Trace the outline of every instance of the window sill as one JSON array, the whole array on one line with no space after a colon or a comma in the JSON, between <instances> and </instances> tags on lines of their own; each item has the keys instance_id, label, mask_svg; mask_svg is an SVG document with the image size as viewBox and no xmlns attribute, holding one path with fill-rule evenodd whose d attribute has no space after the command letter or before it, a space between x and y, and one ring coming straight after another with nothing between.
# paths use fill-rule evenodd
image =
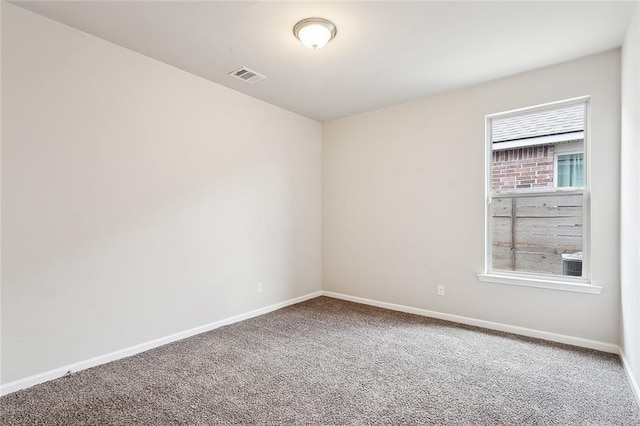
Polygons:
<instances>
[{"instance_id":1,"label":"window sill","mask_svg":"<svg viewBox=\"0 0 640 426\"><path fill-rule=\"evenodd\" d=\"M586 281L581 281L571 282L563 280L558 280L535 277L525 277L492 273L483 273L477 275L478 279L483 282L522 286L540 288L562 291L596 294L601 294L602 287L590 284Z\"/></svg>"}]
</instances>

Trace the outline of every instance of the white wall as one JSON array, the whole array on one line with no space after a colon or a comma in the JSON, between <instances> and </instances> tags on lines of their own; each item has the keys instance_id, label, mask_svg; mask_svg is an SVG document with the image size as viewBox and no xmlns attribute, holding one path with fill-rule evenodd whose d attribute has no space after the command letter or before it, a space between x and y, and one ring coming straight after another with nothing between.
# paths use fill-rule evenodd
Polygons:
<instances>
[{"instance_id":1,"label":"white wall","mask_svg":"<svg viewBox=\"0 0 640 426\"><path fill-rule=\"evenodd\" d=\"M619 244L620 52L616 50L579 60L326 123L323 129L323 289L355 296L616 344L619 339ZM601 295L594 295L478 282L476 274L484 270L484 115L584 95L592 95L592 282L605 288ZM446 285L446 297L436 297L437 284Z\"/></svg>"},{"instance_id":2,"label":"white wall","mask_svg":"<svg viewBox=\"0 0 640 426\"><path fill-rule=\"evenodd\" d=\"M640 4L636 4L625 39L622 51L622 106L621 187L621 290L622 312L622 329L621 346L638 386L640 383ZM640 388L636 388L636 392L640 392Z\"/></svg>"},{"instance_id":3,"label":"white wall","mask_svg":"<svg viewBox=\"0 0 640 426\"><path fill-rule=\"evenodd\" d=\"M319 290L321 285L321 124L220 86L3 2L2 197L2 383L8 382ZM264 282L264 293L256 294L257 281Z\"/></svg>"}]
</instances>

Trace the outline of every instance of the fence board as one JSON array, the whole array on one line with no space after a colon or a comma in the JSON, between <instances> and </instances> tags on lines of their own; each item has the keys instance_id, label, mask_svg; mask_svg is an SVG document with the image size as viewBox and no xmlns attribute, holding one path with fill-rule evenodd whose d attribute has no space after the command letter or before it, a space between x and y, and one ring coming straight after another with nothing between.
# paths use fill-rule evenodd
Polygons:
<instances>
[{"instance_id":1,"label":"fence board","mask_svg":"<svg viewBox=\"0 0 640 426\"><path fill-rule=\"evenodd\" d=\"M582 206L583 195L579 194L564 195L560 194L561 195L535 196L530 196L516 197L516 206L538 206L542 205L566 207L577 206Z\"/></svg>"},{"instance_id":2,"label":"fence board","mask_svg":"<svg viewBox=\"0 0 640 426\"><path fill-rule=\"evenodd\" d=\"M583 246L582 195L552 195L548 196L514 198L494 198L492 205L492 267L497 269L560 274L562 267L561 254L581 251ZM515 203L515 211L511 206Z\"/></svg>"},{"instance_id":3,"label":"fence board","mask_svg":"<svg viewBox=\"0 0 640 426\"><path fill-rule=\"evenodd\" d=\"M493 217L511 217L512 203L510 198L494 198L491 204L492 212Z\"/></svg>"},{"instance_id":4,"label":"fence board","mask_svg":"<svg viewBox=\"0 0 640 426\"><path fill-rule=\"evenodd\" d=\"M562 217L558 218L545 218L543 221L539 218L518 218L516 226L516 232L520 234L544 235L575 236L582 236L582 218Z\"/></svg>"},{"instance_id":5,"label":"fence board","mask_svg":"<svg viewBox=\"0 0 640 426\"><path fill-rule=\"evenodd\" d=\"M516 260L515 269L512 263L512 254L510 250L505 250L495 251L494 249L492 259L492 268L499 270L546 273L560 274L562 267L560 254L548 253L539 253L517 250L516 253Z\"/></svg>"},{"instance_id":6,"label":"fence board","mask_svg":"<svg viewBox=\"0 0 640 426\"><path fill-rule=\"evenodd\" d=\"M492 223L492 243L501 245L506 244L511 248L511 235L512 231L511 222L511 215L508 217L494 217Z\"/></svg>"},{"instance_id":7,"label":"fence board","mask_svg":"<svg viewBox=\"0 0 640 426\"><path fill-rule=\"evenodd\" d=\"M553 252L558 253L571 253L582 250L582 237L565 237L555 236L551 237L547 236L532 236L520 241L517 240L515 245L516 249L528 249L528 251L543 252L542 249L553 249Z\"/></svg>"},{"instance_id":8,"label":"fence board","mask_svg":"<svg viewBox=\"0 0 640 426\"><path fill-rule=\"evenodd\" d=\"M545 273L561 274L562 270L561 255L557 254L531 253L532 252L517 251L516 255L517 259L516 264L517 271L521 271Z\"/></svg>"},{"instance_id":9,"label":"fence board","mask_svg":"<svg viewBox=\"0 0 640 426\"><path fill-rule=\"evenodd\" d=\"M492 252L492 265L493 269L504 270L513 270L512 258L512 254L510 248L499 248L493 247Z\"/></svg>"},{"instance_id":10,"label":"fence board","mask_svg":"<svg viewBox=\"0 0 640 426\"><path fill-rule=\"evenodd\" d=\"M529 217L533 218L556 217L572 217L576 218L582 216L582 207L573 206L569 207L549 206L519 206L517 209L517 217Z\"/></svg>"},{"instance_id":11,"label":"fence board","mask_svg":"<svg viewBox=\"0 0 640 426\"><path fill-rule=\"evenodd\" d=\"M518 253L523 252L535 253L542 254L553 254L557 255L573 253L580 250L573 247L566 249L562 247L557 247L555 246L551 247L529 246L522 245L522 246L516 249Z\"/></svg>"}]
</instances>

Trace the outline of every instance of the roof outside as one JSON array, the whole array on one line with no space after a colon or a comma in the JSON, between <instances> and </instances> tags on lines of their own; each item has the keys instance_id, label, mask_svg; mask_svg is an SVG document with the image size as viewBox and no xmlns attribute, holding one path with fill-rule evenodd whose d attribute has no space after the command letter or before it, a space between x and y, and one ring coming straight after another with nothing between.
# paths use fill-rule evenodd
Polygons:
<instances>
[{"instance_id":1,"label":"roof outside","mask_svg":"<svg viewBox=\"0 0 640 426\"><path fill-rule=\"evenodd\" d=\"M578 105L573 105L551 110L547 110L500 119L494 119L492 122L492 142L502 142L575 132L584 131L585 107L583 103Z\"/></svg>"}]
</instances>

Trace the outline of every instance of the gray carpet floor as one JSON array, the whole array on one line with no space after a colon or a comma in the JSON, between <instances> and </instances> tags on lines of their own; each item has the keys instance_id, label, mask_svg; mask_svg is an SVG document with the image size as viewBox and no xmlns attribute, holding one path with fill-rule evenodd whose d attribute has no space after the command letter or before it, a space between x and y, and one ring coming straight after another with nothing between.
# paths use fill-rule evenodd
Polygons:
<instances>
[{"instance_id":1,"label":"gray carpet floor","mask_svg":"<svg viewBox=\"0 0 640 426\"><path fill-rule=\"evenodd\" d=\"M366 306L324 297L318 298L241 322L5 396L0 399L0 425L218 425L235 424L364 425L585 425L640 425L640 413L618 356Z\"/></svg>"}]
</instances>

